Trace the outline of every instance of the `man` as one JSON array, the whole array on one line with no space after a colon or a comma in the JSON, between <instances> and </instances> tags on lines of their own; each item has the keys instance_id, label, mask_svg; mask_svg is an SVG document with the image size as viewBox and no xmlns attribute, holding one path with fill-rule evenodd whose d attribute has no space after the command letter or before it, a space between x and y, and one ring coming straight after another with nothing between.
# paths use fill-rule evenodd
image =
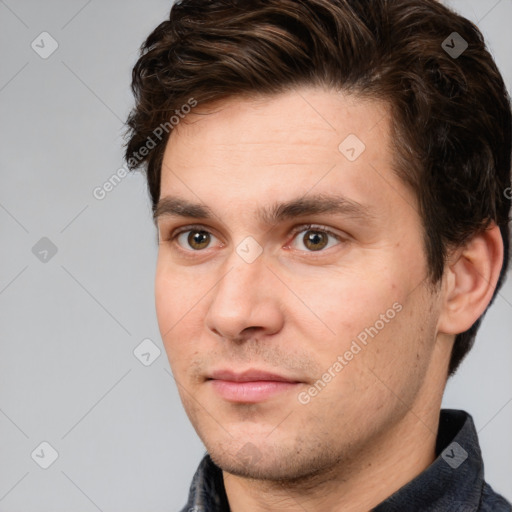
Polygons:
<instances>
[{"instance_id":1,"label":"man","mask_svg":"<svg viewBox=\"0 0 512 512\"><path fill-rule=\"evenodd\" d=\"M159 328L186 413L208 451L196 472L184 511L204 512L301 511L511 511L511 505L485 482L479 444L471 416L464 411L440 410L445 385L472 345L482 316L501 286L507 269L509 249L511 118L509 99L502 79L475 25L433 0L255 0L251 1L185 0L174 5L169 19L158 26L146 41L132 75L136 105L129 118L128 165L145 167L159 240L155 292Z\"/></svg>"}]
</instances>

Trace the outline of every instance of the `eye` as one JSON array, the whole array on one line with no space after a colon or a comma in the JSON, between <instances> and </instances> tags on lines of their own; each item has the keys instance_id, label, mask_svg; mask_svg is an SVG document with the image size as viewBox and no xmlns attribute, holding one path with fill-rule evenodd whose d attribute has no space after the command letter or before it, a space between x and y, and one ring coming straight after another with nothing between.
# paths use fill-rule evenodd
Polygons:
<instances>
[{"instance_id":1,"label":"eye","mask_svg":"<svg viewBox=\"0 0 512 512\"><path fill-rule=\"evenodd\" d=\"M339 235L328 230L318 226L309 225L307 226L302 226L300 230L296 230L292 245L300 250L305 250L309 252L316 252L333 246L343 241L343 238Z\"/></svg>"},{"instance_id":2,"label":"eye","mask_svg":"<svg viewBox=\"0 0 512 512\"><path fill-rule=\"evenodd\" d=\"M207 248L213 240L216 240L216 237L206 230L202 228L190 228L175 234L172 238L175 239L179 246L187 250L199 251Z\"/></svg>"}]
</instances>

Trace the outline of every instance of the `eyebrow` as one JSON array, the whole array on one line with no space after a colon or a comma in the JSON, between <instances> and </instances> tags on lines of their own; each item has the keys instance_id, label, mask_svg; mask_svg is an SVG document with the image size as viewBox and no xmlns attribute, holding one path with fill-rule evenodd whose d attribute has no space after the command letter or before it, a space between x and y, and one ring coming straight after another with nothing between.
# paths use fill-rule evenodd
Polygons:
<instances>
[{"instance_id":1,"label":"eyebrow","mask_svg":"<svg viewBox=\"0 0 512 512\"><path fill-rule=\"evenodd\" d=\"M297 198L282 202L275 203L269 207L259 208L256 212L256 218L264 224L271 225L292 218L303 216L319 214L337 214L369 221L375 218L369 206L365 205L341 195L323 194L317 194ZM153 219L156 225L159 218L169 216L199 219L210 219L217 217L208 206L200 203L191 202L185 199L173 196L165 196L159 200L153 214Z\"/></svg>"}]
</instances>

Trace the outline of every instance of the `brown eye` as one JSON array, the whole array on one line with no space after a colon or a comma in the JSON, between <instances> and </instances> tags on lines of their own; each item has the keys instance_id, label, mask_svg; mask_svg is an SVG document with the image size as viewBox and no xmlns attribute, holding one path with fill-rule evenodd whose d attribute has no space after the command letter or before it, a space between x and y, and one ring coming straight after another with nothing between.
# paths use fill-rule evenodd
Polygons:
<instances>
[{"instance_id":1,"label":"brown eye","mask_svg":"<svg viewBox=\"0 0 512 512\"><path fill-rule=\"evenodd\" d=\"M328 249L345 241L344 237L330 230L311 225L307 225L293 231L295 235L292 244L295 248L305 252L318 252L324 249Z\"/></svg>"},{"instance_id":2,"label":"brown eye","mask_svg":"<svg viewBox=\"0 0 512 512\"><path fill-rule=\"evenodd\" d=\"M189 246L195 250L199 250L203 249L208 246L211 240L210 234L206 231L200 230L190 230L187 238L187 242Z\"/></svg>"},{"instance_id":3,"label":"brown eye","mask_svg":"<svg viewBox=\"0 0 512 512\"><path fill-rule=\"evenodd\" d=\"M222 246L220 240L207 229L200 226L187 226L175 231L170 235L170 239L175 245L179 246L180 250L185 251L189 253L198 252L211 247L215 244L218 246Z\"/></svg>"},{"instance_id":4,"label":"brown eye","mask_svg":"<svg viewBox=\"0 0 512 512\"><path fill-rule=\"evenodd\" d=\"M322 250L328 243L328 234L320 231L308 230L303 237L303 242L305 246L312 251Z\"/></svg>"}]
</instances>

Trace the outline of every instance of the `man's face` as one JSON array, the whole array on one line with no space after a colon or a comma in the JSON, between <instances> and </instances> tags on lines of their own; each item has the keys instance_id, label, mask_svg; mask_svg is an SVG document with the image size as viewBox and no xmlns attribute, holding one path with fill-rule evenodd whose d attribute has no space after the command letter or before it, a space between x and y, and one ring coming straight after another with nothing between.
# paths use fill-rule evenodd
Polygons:
<instances>
[{"instance_id":1,"label":"man's face","mask_svg":"<svg viewBox=\"0 0 512 512\"><path fill-rule=\"evenodd\" d=\"M303 89L265 99L225 101L205 116L200 104L172 133L163 159L160 198L170 197L199 205L212 213L195 210L159 216L160 240L155 287L157 315L161 334L186 412L214 461L225 470L239 475L269 479L296 478L324 470L339 461L353 462L415 411L415 423L425 410L432 372L446 373L446 365L437 372L436 339L439 301L427 285L421 223L414 194L393 174L388 111L384 105L317 89ZM340 200L338 209L316 208L322 199ZM277 205L299 202L288 209Z\"/></svg>"}]
</instances>

